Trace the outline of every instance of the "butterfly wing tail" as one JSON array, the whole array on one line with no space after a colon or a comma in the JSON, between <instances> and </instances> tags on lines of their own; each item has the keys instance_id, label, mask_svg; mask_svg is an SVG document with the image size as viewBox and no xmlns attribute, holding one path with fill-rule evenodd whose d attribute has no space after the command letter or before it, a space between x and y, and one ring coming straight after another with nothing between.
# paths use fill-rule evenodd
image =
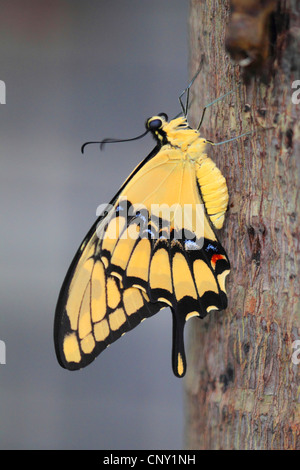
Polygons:
<instances>
[{"instance_id":1,"label":"butterfly wing tail","mask_svg":"<svg viewBox=\"0 0 300 470\"><path fill-rule=\"evenodd\" d=\"M185 322L184 317L180 315L178 311L172 309L173 323L173 332L172 355L172 365L173 371L176 376L180 378L184 376L186 372L186 360L184 344L184 328Z\"/></svg>"}]
</instances>

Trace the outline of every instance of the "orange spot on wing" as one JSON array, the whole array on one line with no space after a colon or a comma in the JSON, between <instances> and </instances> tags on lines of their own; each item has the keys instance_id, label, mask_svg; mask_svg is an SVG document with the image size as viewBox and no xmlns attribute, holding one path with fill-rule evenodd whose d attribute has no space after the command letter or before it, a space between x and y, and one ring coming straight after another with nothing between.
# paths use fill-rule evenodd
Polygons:
<instances>
[{"instance_id":1,"label":"orange spot on wing","mask_svg":"<svg viewBox=\"0 0 300 470\"><path fill-rule=\"evenodd\" d=\"M213 266L214 268L215 266L217 261L222 259L226 259L224 255L218 254L214 254L211 259L211 263Z\"/></svg>"}]
</instances>

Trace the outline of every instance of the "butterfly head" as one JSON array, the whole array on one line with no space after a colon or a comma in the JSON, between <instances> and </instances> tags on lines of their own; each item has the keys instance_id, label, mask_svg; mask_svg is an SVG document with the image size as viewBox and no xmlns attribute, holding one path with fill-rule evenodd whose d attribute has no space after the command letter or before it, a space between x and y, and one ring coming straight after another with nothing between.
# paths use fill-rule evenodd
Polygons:
<instances>
[{"instance_id":1,"label":"butterfly head","mask_svg":"<svg viewBox=\"0 0 300 470\"><path fill-rule=\"evenodd\" d=\"M156 140L161 143L164 144L166 140L166 133L164 129L164 128L168 121L168 117L165 113L161 113L157 115L147 119L146 123L145 124L147 130L150 131Z\"/></svg>"},{"instance_id":2,"label":"butterfly head","mask_svg":"<svg viewBox=\"0 0 300 470\"><path fill-rule=\"evenodd\" d=\"M146 127L147 131L150 131L157 142L162 145L169 144L174 147L178 147L184 150L194 142L197 140L203 145L204 139L199 139L199 132L196 130L191 128L188 123L186 117L180 116L168 121L168 115L162 113L148 119L146 122Z\"/></svg>"}]
</instances>

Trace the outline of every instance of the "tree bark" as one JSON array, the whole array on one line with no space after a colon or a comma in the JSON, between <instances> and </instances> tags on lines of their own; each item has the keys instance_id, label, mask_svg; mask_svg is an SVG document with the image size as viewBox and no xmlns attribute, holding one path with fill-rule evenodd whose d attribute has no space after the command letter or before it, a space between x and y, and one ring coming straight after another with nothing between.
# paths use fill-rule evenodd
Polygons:
<instances>
[{"instance_id":1,"label":"tree bark","mask_svg":"<svg viewBox=\"0 0 300 470\"><path fill-rule=\"evenodd\" d=\"M221 0L191 0L190 5L190 76L194 75L204 53L205 59L202 71L193 86L193 103L191 109L191 124L196 125L204 106L232 89L232 94L208 108L200 133L209 140L218 142L251 130L253 134L220 146L208 149L208 153L226 177L230 195L229 208L223 229L217 234L231 261L231 272L227 279L228 307L225 311L212 313L203 320L192 318L189 325L188 369L185 381L186 449L300 449L299 400L299 366L293 358L295 342L300 337L299 266L300 186L300 104L293 104L293 81L300 80L300 7L296 0L279 1L277 14L278 26L275 41L275 59L269 83L265 84L255 77L246 85L236 86L241 79L241 68L231 63L224 46L225 28L229 18L229 3Z\"/></svg>"}]
</instances>

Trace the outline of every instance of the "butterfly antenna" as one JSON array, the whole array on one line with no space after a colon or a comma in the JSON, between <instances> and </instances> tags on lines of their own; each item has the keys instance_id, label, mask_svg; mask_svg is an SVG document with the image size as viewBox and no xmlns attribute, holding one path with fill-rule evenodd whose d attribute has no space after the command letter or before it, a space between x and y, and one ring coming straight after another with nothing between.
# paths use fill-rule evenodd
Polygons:
<instances>
[{"instance_id":1,"label":"butterfly antenna","mask_svg":"<svg viewBox=\"0 0 300 470\"><path fill-rule=\"evenodd\" d=\"M149 131L148 128L144 133L136 137L128 139L121 139L107 138L101 141L92 141L84 143L81 148L81 152L83 155L85 147L90 144L100 144L100 150L103 150L105 144L110 143L116 143L132 141L140 139L144 137Z\"/></svg>"}]
</instances>

